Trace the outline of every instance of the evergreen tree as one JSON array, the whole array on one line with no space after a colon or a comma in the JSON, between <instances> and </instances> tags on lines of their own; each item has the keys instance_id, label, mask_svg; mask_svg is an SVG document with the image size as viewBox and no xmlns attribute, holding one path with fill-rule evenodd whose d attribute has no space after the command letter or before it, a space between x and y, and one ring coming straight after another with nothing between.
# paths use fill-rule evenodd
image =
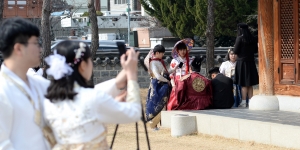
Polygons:
<instances>
[{"instance_id":1,"label":"evergreen tree","mask_svg":"<svg viewBox=\"0 0 300 150\"><path fill-rule=\"evenodd\" d=\"M236 25L241 22L246 22L247 18L247 16L252 14L256 12L257 8L257 1L249 0L215 0L215 35L218 36L236 36ZM195 21L196 21L198 25L197 26L192 32L196 35L203 36L205 32L206 27L207 13L207 0L187 0L187 5L191 13L193 13L194 11L195 17Z\"/></svg>"},{"instance_id":2,"label":"evergreen tree","mask_svg":"<svg viewBox=\"0 0 300 150\"><path fill-rule=\"evenodd\" d=\"M174 35L181 38L186 37L191 37L194 35L201 36L205 36L206 27L207 19L207 10L208 0L141 0L141 3L145 9L147 13L161 21L163 26L167 27ZM226 38L235 37L236 35L236 25L240 22L247 22L247 16L257 13L257 0L215 0L215 35L218 37L225 36Z\"/></svg>"},{"instance_id":3,"label":"evergreen tree","mask_svg":"<svg viewBox=\"0 0 300 150\"><path fill-rule=\"evenodd\" d=\"M215 18L217 20L216 23L216 30L217 36L223 35L228 36L236 36L236 32L237 24L241 22L246 22L247 18L247 16L252 14L253 13L254 13L257 8L256 7L252 8L252 3L248 2L250 0L217 0L216 9L216 14L217 14Z\"/></svg>"},{"instance_id":4,"label":"evergreen tree","mask_svg":"<svg viewBox=\"0 0 300 150\"><path fill-rule=\"evenodd\" d=\"M186 0L186 4L187 8L188 9L190 13L194 15L195 26L192 31L195 35L199 36L203 36L205 35L207 20L207 10L208 0Z\"/></svg>"},{"instance_id":5,"label":"evergreen tree","mask_svg":"<svg viewBox=\"0 0 300 150\"><path fill-rule=\"evenodd\" d=\"M195 28L196 22L193 20L195 19L193 14L191 14L186 5L186 0L141 0L141 3L147 12L148 13L152 16L156 17L159 21L161 21L163 26L168 28L172 34L173 32L174 36L177 36L183 38L189 37L192 38L194 34L192 30Z\"/></svg>"}]
</instances>

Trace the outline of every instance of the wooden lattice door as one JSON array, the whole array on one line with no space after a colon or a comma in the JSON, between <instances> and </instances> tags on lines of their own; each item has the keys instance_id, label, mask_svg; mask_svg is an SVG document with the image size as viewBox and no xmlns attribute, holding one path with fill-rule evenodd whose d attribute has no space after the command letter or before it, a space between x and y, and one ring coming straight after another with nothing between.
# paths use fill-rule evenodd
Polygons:
<instances>
[{"instance_id":1,"label":"wooden lattice door","mask_svg":"<svg viewBox=\"0 0 300 150\"><path fill-rule=\"evenodd\" d=\"M299 34L300 32L298 28L299 26L299 17L300 10L298 10L299 6L300 5L299 0L280 0L279 3L279 44L280 58L278 70L279 76L280 84L299 84L300 82L298 82L299 78L298 76L299 74L299 62L300 64L299 57L299 43L300 45L299 38Z\"/></svg>"}]
</instances>

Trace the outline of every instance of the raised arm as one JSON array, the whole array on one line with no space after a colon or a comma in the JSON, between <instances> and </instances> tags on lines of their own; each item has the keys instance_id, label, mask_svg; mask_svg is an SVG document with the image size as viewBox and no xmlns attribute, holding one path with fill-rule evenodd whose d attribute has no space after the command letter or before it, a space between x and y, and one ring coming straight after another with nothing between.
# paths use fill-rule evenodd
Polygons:
<instances>
[{"instance_id":1,"label":"raised arm","mask_svg":"<svg viewBox=\"0 0 300 150\"><path fill-rule=\"evenodd\" d=\"M115 100L110 96L105 93L101 92L102 93L97 92L97 99L103 99L98 102L97 106L98 106L97 110L99 118L100 121L104 123L127 123L136 122L140 120L142 115L141 108L141 103L138 83L135 81L130 80L128 81L127 90L127 95L126 102L119 102Z\"/></svg>"},{"instance_id":2,"label":"raised arm","mask_svg":"<svg viewBox=\"0 0 300 150\"><path fill-rule=\"evenodd\" d=\"M126 54L127 56L127 61L124 54L121 58L121 62L122 66L126 72L127 78L127 93L126 102L118 102L112 99L112 97L108 97L100 104L98 109L99 113L99 119L103 121L101 122L108 123L125 123L134 122L138 121L141 117L142 113L141 112L141 103L139 86L137 80L137 71L138 53L135 52L134 49L127 50ZM105 97L105 94L101 96Z\"/></svg>"},{"instance_id":3,"label":"raised arm","mask_svg":"<svg viewBox=\"0 0 300 150\"><path fill-rule=\"evenodd\" d=\"M122 90L119 90L125 88L127 84L127 80L126 71L123 69L117 76L116 78L109 80L103 82L96 85L95 84L95 89L102 91L110 95L114 98L122 93Z\"/></svg>"}]
</instances>

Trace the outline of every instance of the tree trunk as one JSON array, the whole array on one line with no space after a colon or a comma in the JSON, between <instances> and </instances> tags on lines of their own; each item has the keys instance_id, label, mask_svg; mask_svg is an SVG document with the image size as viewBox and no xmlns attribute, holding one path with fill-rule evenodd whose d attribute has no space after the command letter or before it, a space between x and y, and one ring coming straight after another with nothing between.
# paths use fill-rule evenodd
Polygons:
<instances>
[{"instance_id":1,"label":"tree trunk","mask_svg":"<svg viewBox=\"0 0 300 150\"><path fill-rule=\"evenodd\" d=\"M41 36L42 40L43 52L42 60L45 60L43 59L51 54L51 44L50 27L50 16L51 10L50 0L45 0L44 2L43 0L42 12L41 29ZM42 61L42 66L45 68L46 64L43 62ZM44 77L46 77L45 71L47 70L45 69L44 70Z\"/></svg>"},{"instance_id":2,"label":"tree trunk","mask_svg":"<svg viewBox=\"0 0 300 150\"><path fill-rule=\"evenodd\" d=\"M2 22L3 18L4 2L4 0L0 0L0 24Z\"/></svg>"},{"instance_id":3,"label":"tree trunk","mask_svg":"<svg viewBox=\"0 0 300 150\"><path fill-rule=\"evenodd\" d=\"M92 59L93 61L96 55L96 52L99 47L99 41L98 28L96 12L94 4L94 0L89 0L88 3L88 9L90 21L90 27L92 35L91 43L91 47L90 47L92 54ZM92 76L91 81L88 82L91 84L93 84L93 73Z\"/></svg>"},{"instance_id":4,"label":"tree trunk","mask_svg":"<svg viewBox=\"0 0 300 150\"><path fill-rule=\"evenodd\" d=\"M208 6L207 23L206 35L207 39L206 42L207 46L206 57L206 73L208 76L208 72L210 68L214 67L214 0L208 0Z\"/></svg>"}]
</instances>

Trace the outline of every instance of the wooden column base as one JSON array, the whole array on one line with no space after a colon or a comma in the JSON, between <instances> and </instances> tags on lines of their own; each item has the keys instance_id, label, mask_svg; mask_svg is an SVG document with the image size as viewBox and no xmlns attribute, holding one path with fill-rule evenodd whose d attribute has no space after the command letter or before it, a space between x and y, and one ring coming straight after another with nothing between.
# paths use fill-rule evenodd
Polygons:
<instances>
[{"instance_id":1,"label":"wooden column base","mask_svg":"<svg viewBox=\"0 0 300 150\"><path fill-rule=\"evenodd\" d=\"M249 110L279 110L279 102L276 96L274 95L266 96L268 95L256 95L252 97L249 103Z\"/></svg>"}]
</instances>

